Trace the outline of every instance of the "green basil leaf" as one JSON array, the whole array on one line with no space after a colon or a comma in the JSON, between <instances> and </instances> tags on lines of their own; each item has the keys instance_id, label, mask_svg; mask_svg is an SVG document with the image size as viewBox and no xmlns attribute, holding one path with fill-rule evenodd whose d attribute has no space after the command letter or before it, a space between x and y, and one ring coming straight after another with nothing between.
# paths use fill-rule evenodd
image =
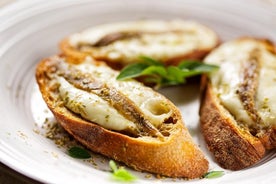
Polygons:
<instances>
[{"instance_id":1,"label":"green basil leaf","mask_svg":"<svg viewBox=\"0 0 276 184\"><path fill-rule=\"evenodd\" d=\"M118 80L122 80L132 78L143 76L140 80L144 80L142 81L149 84L155 84L155 88L158 88L162 86L175 85L182 84L186 82L186 78L210 72L218 68L218 66L206 64L198 61L186 60L188 61L183 61L177 66L165 66L164 64L153 59L145 56L140 57L144 62L140 63L131 64L124 68L121 72L117 77Z\"/></svg>"},{"instance_id":2,"label":"green basil leaf","mask_svg":"<svg viewBox=\"0 0 276 184\"><path fill-rule=\"evenodd\" d=\"M164 66L157 66L154 65L150 66L144 69L141 73L143 75L152 75L156 74L162 76L160 77L164 77L167 76L167 72Z\"/></svg>"},{"instance_id":3,"label":"green basil leaf","mask_svg":"<svg viewBox=\"0 0 276 184\"><path fill-rule=\"evenodd\" d=\"M183 77L185 78L194 76L202 74L204 72L198 71L183 71L182 74Z\"/></svg>"},{"instance_id":4,"label":"green basil leaf","mask_svg":"<svg viewBox=\"0 0 276 184\"><path fill-rule=\"evenodd\" d=\"M122 168L120 168L115 172L113 174L113 178L117 180L126 181L132 181L136 180L136 177L134 176L126 170Z\"/></svg>"},{"instance_id":5,"label":"green basil leaf","mask_svg":"<svg viewBox=\"0 0 276 184\"><path fill-rule=\"evenodd\" d=\"M122 167L120 167L118 168L116 164L113 160L110 160L109 164L111 169L112 169L113 174L112 172L113 179L121 181L133 181L137 179L136 177Z\"/></svg>"},{"instance_id":6,"label":"green basil leaf","mask_svg":"<svg viewBox=\"0 0 276 184\"><path fill-rule=\"evenodd\" d=\"M190 70L196 67L197 66L202 64L202 62L195 60L184 60L183 62L182 60L178 66L178 68L183 69L181 70L186 69Z\"/></svg>"},{"instance_id":7,"label":"green basil leaf","mask_svg":"<svg viewBox=\"0 0 276 184\"><path fill-rule=\"evenodd\" d=\"M155 89L159 89L161 87L162 83L162 77L161 77L157 75L149 75L145 77L141 80L144 82L144 83L151 86Z\"/></svg>"},{"instance_id":8,"label":"green basil leaf","mask_svg":"<svg viewBox=\"0 0 276 184\"><path fill-rule=\"evenodd\" d=\"M208 172L202 177L210 179L215 178L216 178L220 177L224 175L224 171L212 171Z\"/></svg>"},{"instance_id":9,"label":"green basil leaf","mask_svg":"<svg viewBox=\"0 0 276 184\"><path fill-rule=\"evenodd\" d=\"M163 66L163 63L162 63L151 58L146 56L140 56L139 58L145 63L149 65Z\"/></svg>"},{"instance_id":10,"label":"green basil leaf","mask_svg":"<svg viewBox=\"0 0 276 184\"><path fill-rule=\"evenodd\" d=\"M109 161L109 165L113 172L117 171L118 169L116 164L115 161L111 160Z\"/></svg>"},{"instance_id":11,"label":"green basil leaf","mask_svg":"<svg viewBox=\"0 0 276 184\"><path fill-rule=\"evenodd\" d=\"M190 77L202 74L203 73L207 73L212 71L218 69L218 66L214 65L207 64L196 61L185 61L179 64L181 65L177 66L183 71L183 77Z\"/></svg>"},{"instance_id":12,"label":"green basil leaf","mask_svg":"<svg viewBox=\"0 0 276 184\"><path fill-rule=\"evenodd\" d=\"M176 84L178 83L180 84L185 82L183 75L183 74L182 70L175 66L170 66L167 68L168 74L167 78L171 81L169 82L175 82Z\"/></svg>"},{"instance_id":13,"label":"green basil leaf","mask_svg":"<svg viewBox=\"0 0 276 184\"><path fill-rule=\"evenodd\" d=\"M208 64L197 61L182 61L178 66L180 69L185 70L194 70L202 72L210 72L214 70L214 69L218 69L219 67L215 65Z\"/></svg>"},{"instance_id":14,"label":"green basil leaf","mask_svg":"<svg viewBox=\"0 0 276 184\"><path fill-rule=\"evenodd\" d=\"M132 64L125 67L120 73L117 77L117 80L123 80L131 78L134 78L140 76L144 69L145 70L148 66L149 65L142 63L134 63L136 64Z\"/></svg>"},{"instance_id":15,"label":"green basil leaf","mask_svg":"<svg viewBox=\"0 0 276 184\"><path fill-rule=\"evenodd\" d=\"M194 70L199 71L203 73L207 73L212 71L218 69L219 67L215 65L206 64L202 64L197 66L194 68Z\"/></svg>"},{"instance_id":16,"label":"green basil leaf","mask_svg":"<svg viewBox=\"0 0 276 184\"><path fill-rule=\"evenodd\" d=\"M68 151L68 153L71 157L81 159L87 159L91 157L90 153L86 150L80 147L71 147Z\"/></svg>"}]
</instances>

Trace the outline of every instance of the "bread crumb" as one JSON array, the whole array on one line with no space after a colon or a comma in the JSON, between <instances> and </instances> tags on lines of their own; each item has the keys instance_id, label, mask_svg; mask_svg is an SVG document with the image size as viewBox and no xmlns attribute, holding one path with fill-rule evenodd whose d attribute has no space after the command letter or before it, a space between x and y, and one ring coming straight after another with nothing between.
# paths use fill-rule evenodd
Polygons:
<instances>
[{"instance_id":1,"label":"bread crumb","mask_svg":"<svg viewBox=\"0 0 276 184\"><path fill-rule=\"evenodd\" d=\"M20 131L17 132L20 137L21 138L25 140L28 138L27 135Z\"/></svg>"},{"instance_id":2,"label":"bread crumb","mask_svg":"<svg viewBox=\"0 0 276 184\"><path fill-rule=\"evenodd\" d=\"M54 158L58 158L58 154L54 152L51 152L51 153Z\"/></svg>"},{"instance_id":3,"label":"bread crumb","mask_svg":"<svg viewBox=\"0 0 276 184\"><path fill-rule=\"evenodd\" d=\"M37 134L40 134L40 130L36 128L37 129L33 129L33 132Z\"/></svg>"},{"instance_id":4,"label":"bread crumb","mask_svg":"<svg viewBox=\"0 0 276 184\"><path fill-rule=\"evenodd\" d=\"M145 178L149 179L152 178L152 174L147 174L146 173Z\"/></svg>"}]
</instances>

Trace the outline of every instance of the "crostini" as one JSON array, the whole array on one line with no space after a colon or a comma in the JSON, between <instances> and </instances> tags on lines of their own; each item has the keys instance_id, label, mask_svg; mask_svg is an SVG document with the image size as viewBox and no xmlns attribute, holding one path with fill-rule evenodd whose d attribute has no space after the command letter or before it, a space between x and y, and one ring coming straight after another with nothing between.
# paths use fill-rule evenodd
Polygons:
<instances>
[{"instance_id":1,"label":"crostini","mask_svg":"<svg viewBox=\"0 0 276 184\"><path fill-rule=\"evenodd\" d=\"M217 34L209 28L195 21L173 20L169 21L159 20L141 20L139 21L133 21L112 23L94 26L78 33L73 34L66 38L60 43L60 47L64 55L70 60L74 62L82 61L86 56L90 56L97 60L101 60L106 62L111 66L119 68L131 63L138 62L140 56L146 56L162 62L169 65L177 65L182 59L195 59L200 60L220 43L219 39Z\"/></svg>"},{"instance_id":2,"label":"crostini","mask_svg":"<svg viewBox=\"0 0 276 184\"><path fill-rule=\"evenodd\" d=\"M136 170L145 171L171 177L199 178L208 171L208 162L199 148L194 142L183 122L180 112L175 105L162 95L134 80L119 81L115 79L119 72L112 69L102 62L96 61L88 57L84 61L77 64L72 64L72 62L67 62L65 57L55 56L44 60L39 63L36 70L36 79L43 97L43 98L59 123L77 140L88 148L95 152L100 153L112 159L122 162Z\"/></svg>"},{"instance_id":3,"label":"crostini","mask_svg":"<svg viewBox=\"0 0 276 184\"><path fill-rule=\"evenodd\" d=\"M265 154L267 150L276 149L276 52L275 45L267 40L246 37L227 42L223 44L210 53L204 60L205 63L218 65L220 69L208 75L203 75L201 83L201 103L200 114L201 128L208 147L220 165L224 168L234 170L239 170L250 166L258 162Z\"/></svg>"}]
</instances>

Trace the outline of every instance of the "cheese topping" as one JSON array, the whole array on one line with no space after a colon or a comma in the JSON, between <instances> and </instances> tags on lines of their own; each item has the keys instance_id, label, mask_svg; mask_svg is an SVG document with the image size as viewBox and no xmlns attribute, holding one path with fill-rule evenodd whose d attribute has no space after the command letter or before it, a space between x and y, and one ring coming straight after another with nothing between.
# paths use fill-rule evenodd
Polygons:
<instances>
[{"instance_id":1,"label":"cheese topping","mask_svg":"<svg viewBox=\"0 0 276 184\"><path fill-rule=\"evenodd\" d=\"M76 88L65 80L63 77L57 77L58 81L60 85L59 90L62 98L65 104L65 106L74 112L80 114L84 118L94 122L98 123L104 127L109 129L118 130L118 131L128 129L135 129L135 125L133 123L126 119L114 109L110 107L108 103L96 95L87 92Z\"/></svg>"},{"instance_id":2,"label":"cheese topping","mask_svg":"<svg viewBox=\"0 0 276 184\"><path fill-rule=\"evenodd\" d=\"M156 127L160 125L172 115L172 111L169 107L164 97L156 93L151 89L142 85L142 84L133 80L125 81L116 81L117 72L105 66L99 65L97 66L92 64L88 61L78 65L72 65L82 72L92 74L97 80L115 88L132 101L142 112L145 117L150 120L150 123ZM61 98L62 98L66 107L76 113L80 114L84 118L100 125L105 128L116 130L133 130L137 128L135 124L126 118L106 101L95 94L76 88L62 77L57 77L57 80L60 85L59 89Z\"/></svg>"},{"instance_id":3,"label":"cheese topping","mask_svg":"<svg viewBox=\"0 0 276 184\"><path fill-rule=\"evenodd\" d=\"M189 21L173 20L175 21L167 21L143 20L143 21L116 23L97 26L79 33L75 34L70 37L70 43L72 46L77 48L82 45L87 45L79 48L83 51L91 51L91 53L94 57L107 58L110 60L120 60L120 62L130 63L136 60L139 56L144 55L151 57L157 60L164 61L174 57L187 54L197 50L213 48L217 44L218 40L217 36L213 31L206 27L195 22ZM98 41L107 35L114 33L130 33L132 32L141 33L142 36L125 39L115 41L105 46L97 47L93 47Z\"/></svg>"},{"instance_id":4,"label":"cheese topping","mask_svg":"<svg viewBox=\"0 0 276 184\"><path fill-rule=\"evenodd\" d=\"M258 80L258 84L255 96L255 102L254 107L257 111L262 121L257 127L269 127L276 124L276 56L267 50L260 42L253 40L248 40L240 40L229 42L224 44L209 55L205 60L206 63L219 65L221 68L210 76L213 87L215 87L222 104L235 117L237 121L250 127L251 126L256 127L255 123L245 110L237 91L239 90L241 82L242 63L248 61L251 53L257 50L259 51L258 62L260 62L260 68Z\"/></svg>"}]
</instances>

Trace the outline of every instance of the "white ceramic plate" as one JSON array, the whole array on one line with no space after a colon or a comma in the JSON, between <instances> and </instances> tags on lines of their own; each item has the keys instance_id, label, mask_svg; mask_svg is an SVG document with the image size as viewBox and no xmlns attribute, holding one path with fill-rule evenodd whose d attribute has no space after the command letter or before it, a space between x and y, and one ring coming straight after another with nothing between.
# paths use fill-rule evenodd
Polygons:
<instances>
[{"instance_id":1,"label":"white ceramic plate","mask_svg":"<svg viewBox=\"0 0 276 184\"><path fill-rule=\"evenodd\" d=\"M5 8L0 10L0 128L0 158L1 162L22 173L41 182L50 183L89 183L93 182L106 183L114 183L110 178L110 173L101 169L108 169L108 163L102 158L95 155L98 168L93 164L74 159L68 156L65 150L56 146L53 141L38 133L46 117L52 117L51 113L45 111L46 107L40 96L35 82L34 73L35 65L40 59L53 55L58 52L57 44L64 37L72 33L93 25L110 22L148 18L161 19L168 19L179 18L196 20L216 30L223 40L227 40L241 36L255 36L268 38L276 42L276 4L274 0L250 0L232 1L222 0L218 1L212 0L169 0L144 0L134 1L128 0L98 0L74 1L70 0L48 1L19 1ZM225 175L221 178L209 180L205 179L187 181L166 179L146 178L147 174L131 171L140 178L135 183L240 183L270 183L276 180L276 163L272 152L258 166L237 172L225 171ZM173 101L181 110L187 126L191 132L194 139L206 154L210 163L210 170L222 170L215 162L205 147L204 142L198 130L198 85L190 85L185 87L170 88L160 91Z\"/></svg>"}]
</instances>

